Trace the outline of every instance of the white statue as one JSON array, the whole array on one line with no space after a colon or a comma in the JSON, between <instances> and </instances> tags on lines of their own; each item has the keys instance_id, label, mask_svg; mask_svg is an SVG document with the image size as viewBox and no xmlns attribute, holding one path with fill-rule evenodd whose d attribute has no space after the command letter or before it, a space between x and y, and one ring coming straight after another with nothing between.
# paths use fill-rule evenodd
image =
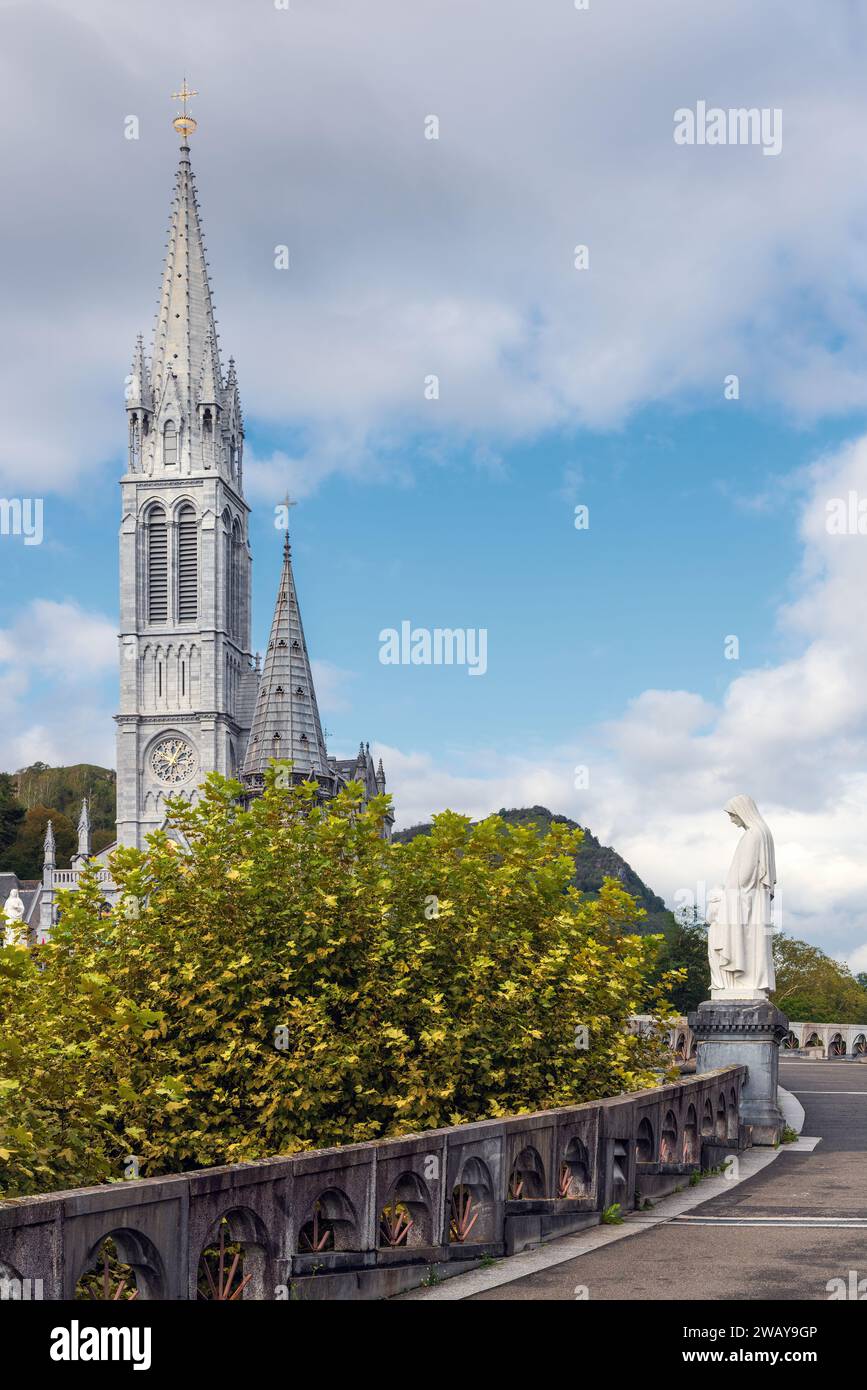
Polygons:
<instances>
[{"instance_id":1,"label":"white statue","mask_svg":"<svg viewBox=\"0 0 867 1390\"><path fill-rule=\"evenodd\" d=\"M709 893L707 915L709 926L708 949L711 972L712 999L764 999L775 986L772 952L772 903L776 879L774 845L771 833L751 797L741 793L731 799L724 808L733 823L744 830L731 863L725 886Z\"/></svg>"},{"instance_id":2,"label":"white statue","mask_svg":"<svg viewBox=\"0 0 867 1390\"><path fill-rule=\"evenodd\" d=\"M4 921L4 929L3 942L4 946L21 944L25 907L17 888L13 888L8 896L3 911Z\"/></svg>"}]
</instances>

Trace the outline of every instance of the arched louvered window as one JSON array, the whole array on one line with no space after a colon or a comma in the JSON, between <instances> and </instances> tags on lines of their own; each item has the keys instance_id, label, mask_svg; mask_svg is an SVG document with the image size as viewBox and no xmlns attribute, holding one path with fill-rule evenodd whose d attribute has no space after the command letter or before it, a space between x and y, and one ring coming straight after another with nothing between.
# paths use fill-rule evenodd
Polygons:
<instances>
[{"instance_id":1,"label":"arched louvered window","mask_svg":"<svg viewBox=\"0 0 867 1390\"><path fill-rule=\"evenodd\" d=\"M165 465L176 465L178 461L178 438L176 426L172 421L168 421L164 427L163 442L163 460Z\"/></svg>"},{"instance_id":2,"label":"arched louvered window","mask_svg":"<svg viewBox=\"0 0 867 1390\"><path fill-rule=\"evenodd\" d=\"M241 529L237 519L233 523L232 542L232 558L233 572L232 591L231 628L234 636L239 638L242 628L242 572L241 568L242 557Z\"/></svg>"},{"instance_id":3,"label":"arched louvered window","mask_svg":"<svg viewBox=\"0 0 867 1390\"><path fill-rule=\"evenodd\" d=\"M168 619L168 556L166 515L162 508L156 507L151 510L147 519L147 614L149 623L166 623Z\"/></svg>"},{"instance_id":4,"label":"arched louvered window","mask_svg":"<svg viewBox=\"0 0 867 1390\"><path fill-rule=\"evenodd\" d=\"M198 615L198 540L196 514L192 506L184 505L178 516L178 617L180 622L191 622L196 620Z\"/></svg>"},{"instance_id":5,"label":"arched louvered window","mask_svg":"<svg viewBox=\"0 0 867 1390\"><path fill-rule=\"evenodd\" d=\"M231 519L228 511L224 511L222 515L223 529L223 578L224 618L227 631L231 630L231 598L232 562Z\"/></svg>"}]
</instances>

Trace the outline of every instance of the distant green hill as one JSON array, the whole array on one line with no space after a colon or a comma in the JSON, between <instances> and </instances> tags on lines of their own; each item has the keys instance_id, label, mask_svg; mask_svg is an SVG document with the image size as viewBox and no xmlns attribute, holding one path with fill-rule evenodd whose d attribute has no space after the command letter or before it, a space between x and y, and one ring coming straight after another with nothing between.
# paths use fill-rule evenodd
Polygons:
<instances>
[{"instance_id":1,"label":"distant green hill","mask_svg":"<svg viewBox=\"0 0 867 1390\"><path fill-rule=\"evenodd\" d=\"M575 857L575 873L572 881L575 887L591 896L598 894L605 877L618 878L625 890L634 896L647 914L640 927L642 933L670 932L675 925L673 915L665 906L664 902L644 883L627 862L612 848L601 845L598 839L588 830L567 817L553 813L545 807L535 806L531 808L503 809L498 813L507 823L515 825L536 824L541 835L554 822L563 823L571 829L583 829L584 840L579 852ZM417 835L430 833L430 823L424 823L396 832L393 837L396 842L407 843Z\"/></svg>"},{"instance_id":2,"label":"distant green hill","mask_svg":"<svg viewBox=\"0 0 867 1390\"><path fill-rule=\"evenodd\" d=\"M75 848L75 834L82 798L89 801L93 848L96 853L114 840L116 815L116 773L112 770L89 764L58 767L37 763L11 774L0 774L0 868L17 873L20 879L36 879L42 874L42 844L48 819L52 820L56 840L58 865L65 868Z\"/></svg>"}]
</instances>

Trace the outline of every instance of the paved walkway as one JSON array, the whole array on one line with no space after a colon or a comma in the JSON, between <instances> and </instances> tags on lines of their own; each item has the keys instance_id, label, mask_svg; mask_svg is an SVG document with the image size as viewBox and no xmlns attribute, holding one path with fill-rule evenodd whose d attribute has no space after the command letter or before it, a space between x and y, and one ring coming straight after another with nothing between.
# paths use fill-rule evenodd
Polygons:
<instances>
[{"instance_id":1,"label":"paved walkway","mask_svg":"<svg viewBox=\"0 0 867 1390\"><path fill-rule=\"evenodd\" d=\"M640 1216L621 1228L602 1228L598 1249L585 1237L569 1237L542 1248L539 1261L549 1260L568 1238L575 1246L577 1256L479 1291L472 1274L456 1277L428 1295L485 1300L574 1300L583 1287L591 1300L694 1300L723 1299L828 1300L827 1281L857 1272L859 1280L867 1278L867 1063L782 1061L780 1084L797 1097L806 1112L803 1135L822 1137L814 1148L802 1141L769 1161L772 1151L755 1150L742 1161L761 1170L737 1185L708 1179L708 1199L682 1213L680 1198L665 1199L645 1222ZM504 1260L487 1276L504 1280L517 1265Z\"/></svg>"}]
</instances>

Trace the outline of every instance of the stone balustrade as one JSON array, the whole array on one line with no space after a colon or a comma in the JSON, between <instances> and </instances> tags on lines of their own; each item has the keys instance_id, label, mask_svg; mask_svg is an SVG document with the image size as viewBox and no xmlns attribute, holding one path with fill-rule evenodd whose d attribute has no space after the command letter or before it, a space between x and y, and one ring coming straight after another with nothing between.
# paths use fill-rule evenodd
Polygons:
<instances>
[{"instance_id":1,"label":"stone balustrade","mask_svg":"<svg viewBox=\"0 0 867 1390\"><path fill-rule=\"evenodd\" d=\"M625 1212L647 1197L663 1195L751 1142L738 1119L746 1068L733 1066L652 1089L565 1108L434 1130L420 1134L233 1165L0 1202L0 1293L35 1288L44 1299L72 1299L81 1275L93 1268L105 1238L111 1236L120 1260L133 1268L139 1299L196 1299L201 1253L215 1245L220 1230L243 1250L244 1297L261 1299L378 1298L463 1270L485 1257L506 1255L553 1237L599 1223L605 1210L617 1205Z\"/></svg>"}]
</instances>

